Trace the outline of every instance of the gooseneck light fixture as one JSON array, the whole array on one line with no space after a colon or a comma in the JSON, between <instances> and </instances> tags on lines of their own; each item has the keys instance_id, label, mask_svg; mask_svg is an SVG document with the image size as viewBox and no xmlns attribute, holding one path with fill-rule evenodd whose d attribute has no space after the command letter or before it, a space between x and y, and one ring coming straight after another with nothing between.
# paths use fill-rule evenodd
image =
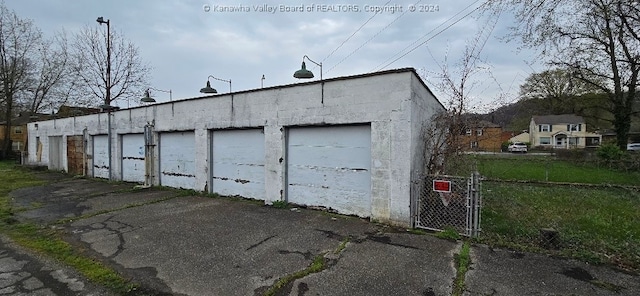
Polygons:
<instances>
[{"instance_id":1,"label":"gooseneck light fixture","mask_svg":"<svg viewBox=\"0 0 640 296\"><path fill-rule=\"evenodd\" d=\"M217 78L211 75L209 75L207 79L206 85L205 87L200 89L201 94L202 93L209 94L213 94L217 93L217 90L211 87L210 80L210 79L214 79L220 81L226 82L229 83L229 91L231 94L232 88L232 84L230 79L228 80Z\"/></svg>"},{"instance_id":2,"label":"gooseneck light fixture","mask_svg":"<svg viewBox=\"0 0 640 296\"><path fill-rule=\"evenodd\" d=\"M149 87L145 90L144 95L144 96L145 97L141 98L141 102L146 103L153 103L157 101L155 99L151 97L150 92L150 90L153 90L162 92L169 93L169 97L171 102L172 100L172 93L171 89L167 90L163 90L154 88L153 87Z\"/></svg>"},{"instance_id":3,"label":"gooseneck light fixture","mask_svg":"<svg viewBox=\"0 0 640 296\"><path fill-rule=\"evenodd\" d=\"M320 67L320 80L322 80L322 63L318 63L312 60L306 55L304 55L303 58L302 62L301 69L296 71L293 75L294 78L303 79L309 79L314 78L314 74L310 71L306 69L305 59L315 64Z\"/></svg>"}]
</instances>

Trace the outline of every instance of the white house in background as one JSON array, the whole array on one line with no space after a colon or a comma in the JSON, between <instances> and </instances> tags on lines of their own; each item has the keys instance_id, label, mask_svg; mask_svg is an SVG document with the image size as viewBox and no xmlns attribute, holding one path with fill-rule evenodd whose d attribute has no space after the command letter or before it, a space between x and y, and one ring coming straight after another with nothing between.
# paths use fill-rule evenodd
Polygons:
<instances>
[{"instance_id":1,"label":"white house in background","mask_svg":"<svg viewBox=\"0 0 640 296\"><path fill-rule=\"evenodd\" d=\"M511 143L520 142L527 143L530 141L531 137L529 133L528 132L524 132L510 138L509 141Z\"/></svg>"},{"instance_id":2,"label":"white house in background","mask_svg":"<svg viewBox=\"0 0 640 296\"><path fill-rule=\"evenodd\" d=\"M28 161L32 164L48 165L50 169L69 171L69 167L82 167L81 171L88 176L174 187L178 187L263 200L268 204L279 201L330 208L341 213L356 215L402 226L412 226L416 212L415 204L423 185L421 180L425 167L425 142L423 130L434 114L445 109L411 67L374 73L193 98L139 107L111 112L110 128L107 113L29 123Z\"/></svg>"},{"instance_id":3,"label":"white house in background","mask_svg":"<svg viewBox=\"0 0 640 296\"><path fill-rule=\"evenodd\" d=\"M563 114L561 115L555 115L533 116L531 120L529 129L530 135L530 142L532 147L539 147L561 149L595 147L600 145L601 141L601 135L593 133L587 132L587 127L583 117L572 114Z\"/></svg>"}]
</instances>

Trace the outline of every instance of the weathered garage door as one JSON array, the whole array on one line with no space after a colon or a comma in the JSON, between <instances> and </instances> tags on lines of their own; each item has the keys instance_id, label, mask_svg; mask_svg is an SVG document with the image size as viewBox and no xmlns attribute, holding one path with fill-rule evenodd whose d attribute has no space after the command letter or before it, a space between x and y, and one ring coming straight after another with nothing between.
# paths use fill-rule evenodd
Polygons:
<instances>
[{"instance_id":1,"label":"weathered garage door","mask_svg":"<svg viewBox=\"0 0 640 296\"><path fill-rule=\"evenodd\" d=\"M93 139L93 153L92 157L93 161L93 176L97 178L109 178L109 173L108 148L108 135L97 135L92 137Z\"/></svg>"},{"instance_id":2,"label":"weathered garage door","mask_svg":"<svg viewBox=\"0 0 640 296\"><path fill-rule=\"evenodd\" d=\"M78 175L83 174L84 164L84 140L82 135L77 135L73 136L67 136L67 161L68 173L71 174Z\"/></svg>"},{"instance_id":3,"label":"weathered garage door","mask_svg":"<svg viewBox=\"0 0 640 296\"><path fill-rule=\"evenodd\" d=\"M122 180L130 182L144 182L145 178L145 157L144 134L127 134L122 136L122 144L121 148L122 158Z\"/></svg>"},{"instance_id":4,"label":"weathered garage door","mask_svg":"<svg viewBox=\"0 0 640 296\"><path fill-rule=\"evenodd\" d=\"M160 181L161 185L177 188L195 189L195 133L191 131L189 132L181 132L161 133L159 149L160 157Z\"/></svg>"},{"instance_id":5,"label":"weathered garage door","mask_svg":"<svg viewBox=\"0 0 640 296\"><path fill-rule=\"evenodd\" d=\"M224 195L238 195L244 197L265 200L265 180L264 164L265 156L264 133L262 129L249 129L247 130L222 130L213 132L212 141L212 191Z\"/></svg>"},{"instance_id":6,"label":"weathered garage door","mask_svg":"<svg viewBox=\"0 0 640 296\"><path fill-rule=\"evenodd\" d=\"M306 205L322 206L336 210L342 213L368 217L371 212L371 177L370 173L371 161L371 143L370 126L361 126L302 127L288 129L287 158L287 197L289 202Z\"/></svg>"},{"instance_id":7,"label":"weathered garage door","mask_svg":"<svg viewBox=\"0 0 640 296\"><path fill-rule=\"evenodd\" d=\"M63 149L62 140L62 136L49 136L49 162L48 169L53 170L63 170L63 155L62 153Z\"/></svg>"}]
</instances>

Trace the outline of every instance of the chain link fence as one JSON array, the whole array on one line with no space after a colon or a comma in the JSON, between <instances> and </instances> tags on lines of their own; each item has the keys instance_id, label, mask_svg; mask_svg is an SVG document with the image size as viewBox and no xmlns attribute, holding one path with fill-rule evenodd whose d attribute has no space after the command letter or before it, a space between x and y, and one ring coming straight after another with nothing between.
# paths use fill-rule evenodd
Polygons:
<instances>
[{"instance_id":1,"label":"chain link fence","mask_svg":"<svg viewBox=\"0 0 640 296\"><path fill-rule=\"evenodd\" d=\"M478 173L474 173L471 177L452 176L444 175L427 175L423 177L424 182L423 191L420 196L418 203L418 212L416 220L416 227L430 230L443 231L451 228L463 235L475 237L480 230L480 216L481 200L480 179Z\"/></svg>"}]
</instances>

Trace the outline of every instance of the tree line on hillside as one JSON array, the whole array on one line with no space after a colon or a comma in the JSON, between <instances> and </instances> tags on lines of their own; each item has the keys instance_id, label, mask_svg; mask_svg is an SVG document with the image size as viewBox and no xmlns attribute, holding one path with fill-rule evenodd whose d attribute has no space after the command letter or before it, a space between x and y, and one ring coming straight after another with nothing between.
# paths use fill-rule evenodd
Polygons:
<instances>
[{"instance_id":1,"label":"tree line on hillside","mask_svg":"<svg viewBox=\"0 0 640 296\"><path fill-rule=\"evenodd\" d=\"M111 30L107 37L107 29L98 24L88 24L76 32L70 33L63 30L52 36L45 36L32 20L22 18L2 2L0 6L0 120L7 136L10 132L13 120L21 112L39 113L43 112L52 113L62 105L89 106L109 105L115 100L139 95L147 84L150 68L141 58L138 48L117 31ZM6 136L0 146L1 160L11 148L10 137ZM107 39L110 47L110 79L107 81ZM107 97L107 85L111 96Z\"/></svg>"},{"instance_id":2,"label":"tree line on hillside","mask_svg":"<svg viewBox=\"0 0 640 296\"><path fill-rule=\"evenodd\" d=\"M531 96L522 98L530 104L537 102L551 111L574 111L604 122L610 122L616 134L616 145L624 151L628 142L633 118L638 115L638 81L640 73L640 2L631 0L487 0L486 3L495 10L512 12L516 20L507 39L539 51L541 60L558 69L532 75L522 89L523 93ZM553 81L560 81L561 85L555 85ZM551 77L551 82L544 80ZM549 89L544 88L549 86L555 86Z\"/></svg>"},{"instance_id":3,"label":"tree line on hillside","mask_svg":"<svg viewBox=\"0 0 640 296\"><path fill-rule=\"evenodd\" d=\"M477 115L475 117L496 123L508 130L515 131L527 130L532 116L537 115L568 114L575 114L584 117L590 131L598 131L611 130L615 129L613 111L607 94L579 80L575 79L567 69L556 68L538 73L531 74L520 87L519 100L514 103L502 106L487 114ZM640 104L633 105L634 111L631 118L631 131L640 131Z\"/></svg>"}]
</instances>

